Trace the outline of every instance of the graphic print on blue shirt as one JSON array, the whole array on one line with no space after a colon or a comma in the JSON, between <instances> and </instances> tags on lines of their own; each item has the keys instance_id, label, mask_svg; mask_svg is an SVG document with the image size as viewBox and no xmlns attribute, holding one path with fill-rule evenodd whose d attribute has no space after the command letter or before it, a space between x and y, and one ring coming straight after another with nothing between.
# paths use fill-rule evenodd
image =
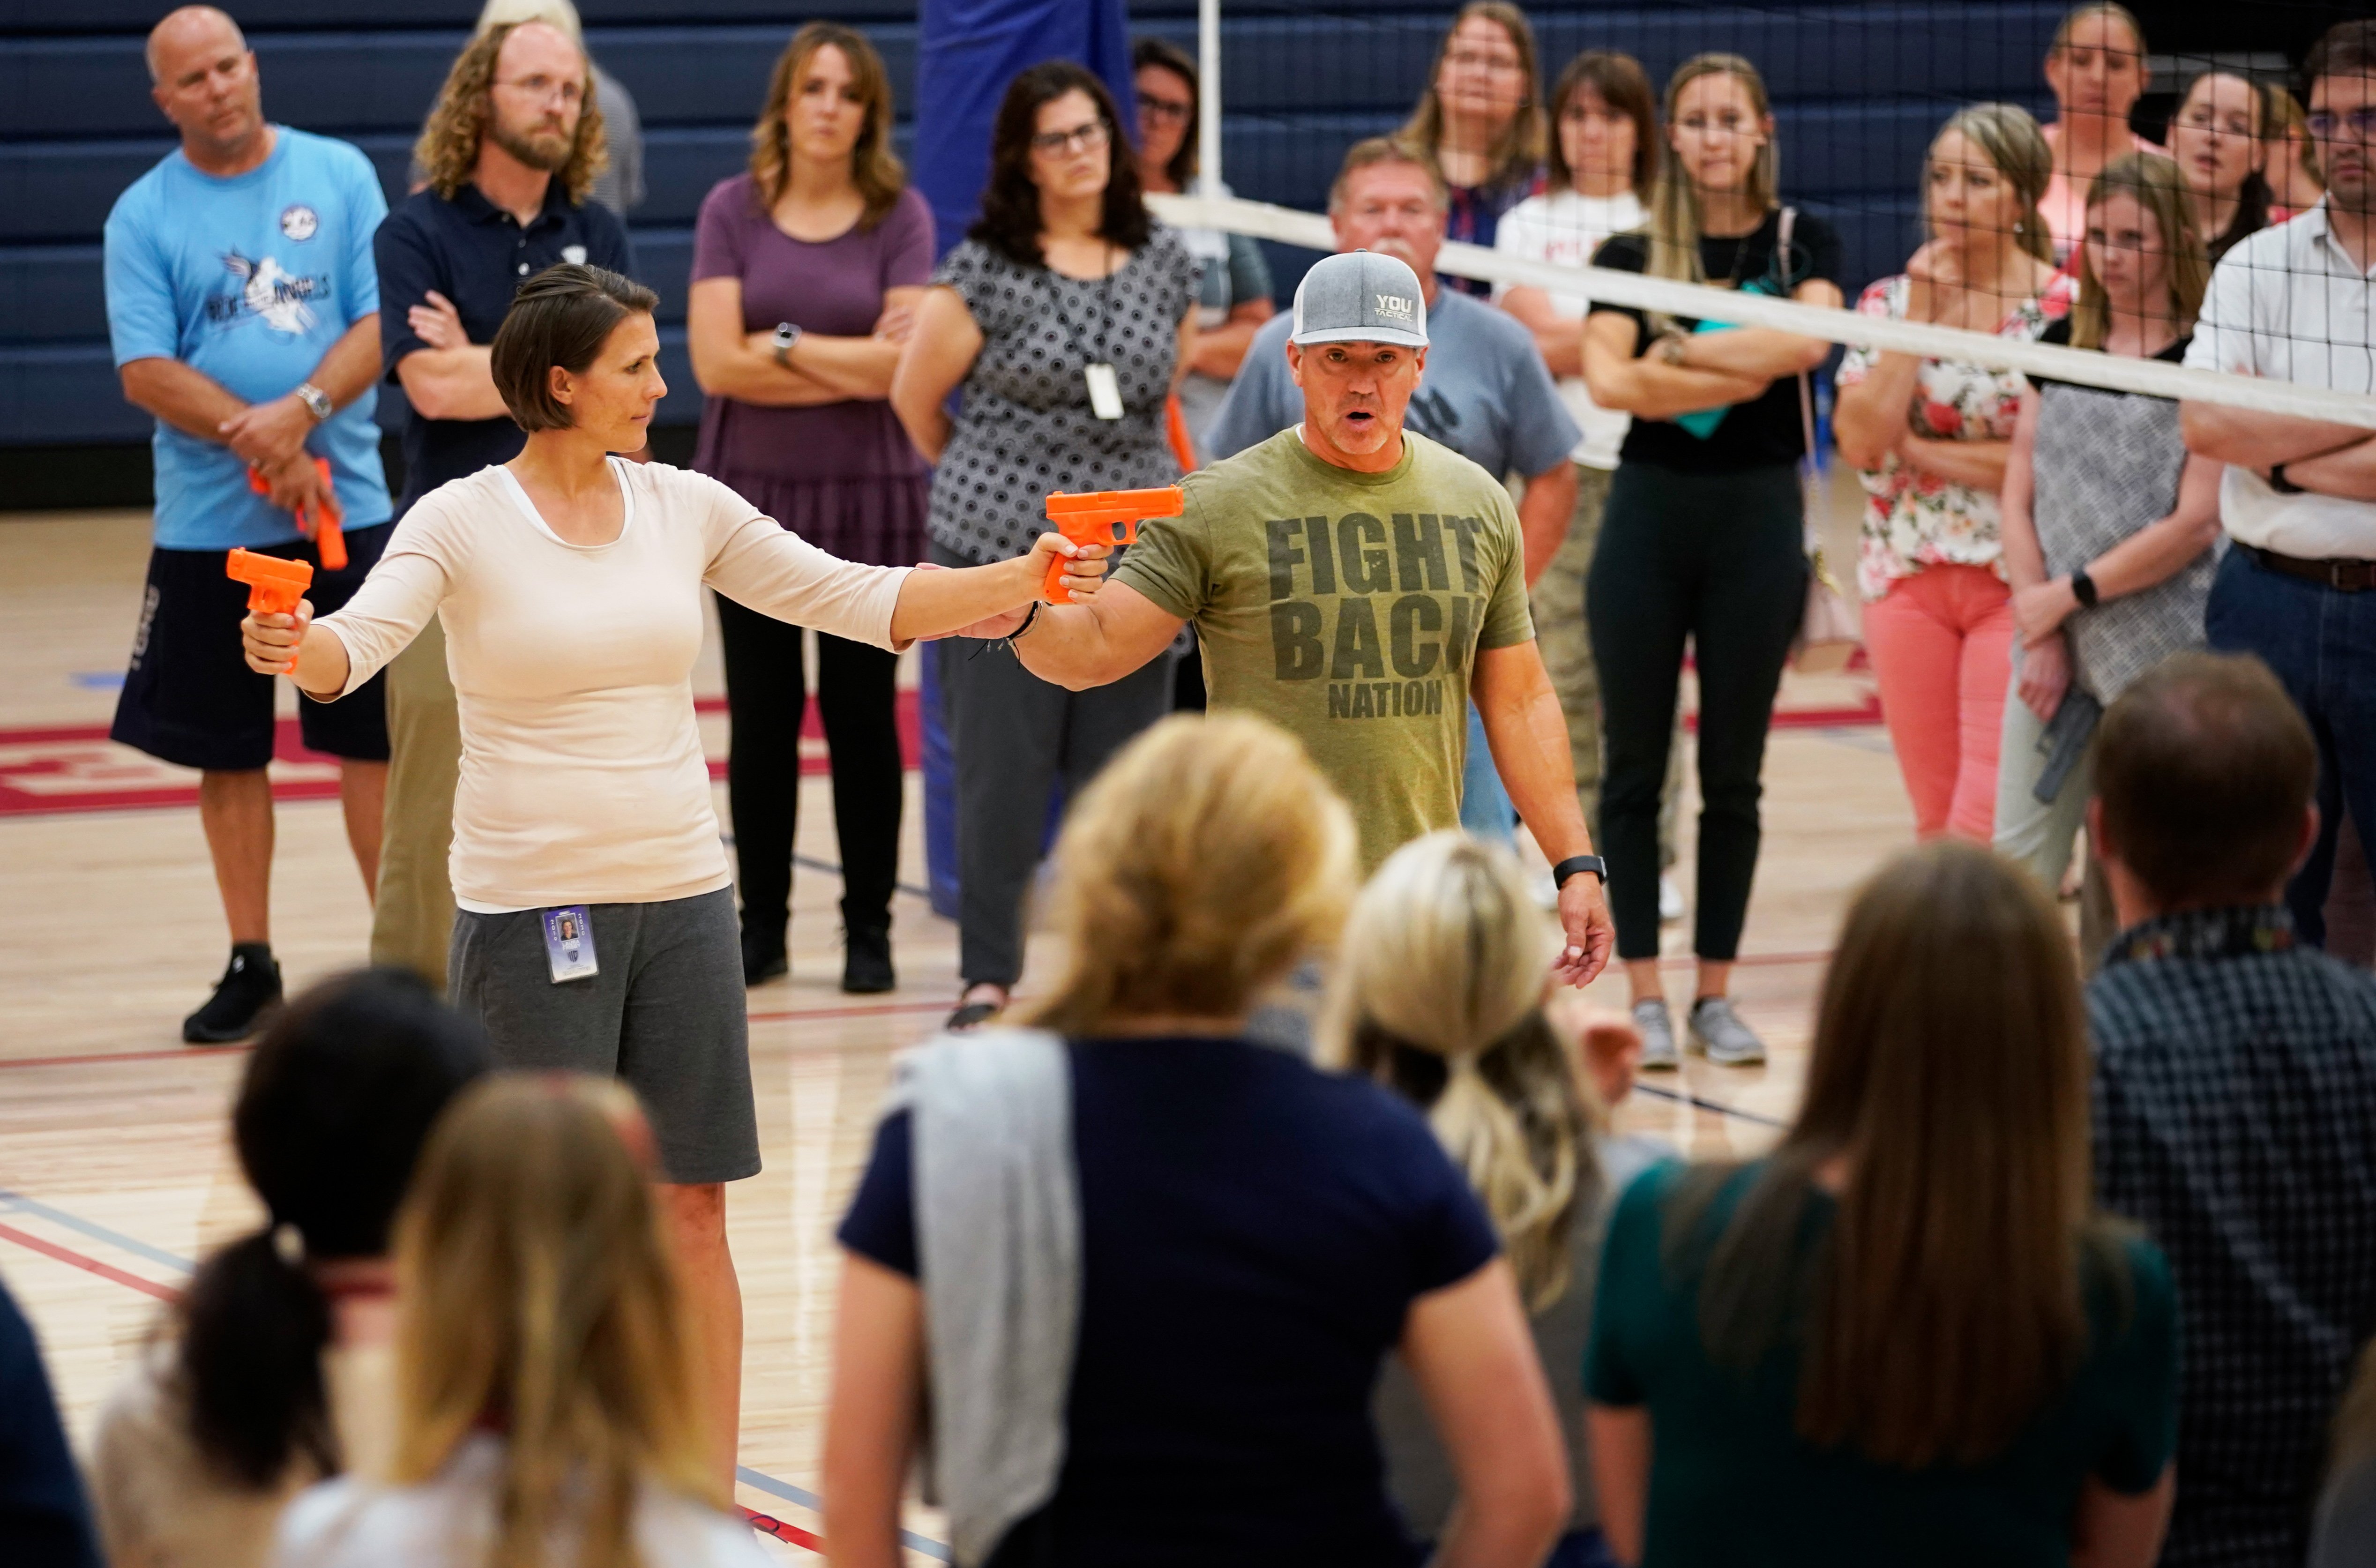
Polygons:
<instances>
[{"instance_id":1,"label":"graphic print on blue shirt","mask_svg":"<svg viewBox=\"0 0 2376 1568\"><path fill-rule=\"evenodd\" d=\"M113 360L118 367L145 357L185 362L249 403L282 397L308 379L328 350L360 319L380 309L372 237L387 209L376 176L362 152L343 142L275 125L273 149L255 170L224 179L201 172L177 148L120 196L105 226L105 284ZM158 422L154 439L157 546L166 549L209 550L284 543L299 537L292 517L250 489L244 462L230 448ZM307 449L329 459L347 528L385 523L390 513L374 414L377 395L369 390L308 435Z\"/></svg>"}]
</instances>

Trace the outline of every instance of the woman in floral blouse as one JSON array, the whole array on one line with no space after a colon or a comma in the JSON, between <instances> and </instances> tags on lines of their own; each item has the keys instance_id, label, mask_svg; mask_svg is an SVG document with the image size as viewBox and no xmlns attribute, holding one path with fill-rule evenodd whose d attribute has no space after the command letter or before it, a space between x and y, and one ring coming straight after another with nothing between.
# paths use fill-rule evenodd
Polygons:
<instances>
[{"instance_id":1,"label":"woman in floral blouse","mask_svg":"<svg viewBox=\"0 0 2376 1568\"><path fill-rule=\"evenodd\" d=\"M1949 832L1985 843L1991 837L2000 731L2014 626L1999 538L1998 496L2025 386L2018 374L1855 347L1840 367L1835 423L1840 451L1858 468L1867 494L1859 564L1866 644L1878 678L1883 711L1922 837ZM2069 310L2071 280L2057 272L2037 203L2052 170L2050 153L2032 117L2011 104L1982 104L1957 113L1932 143L1925 170L1925 208L1931 238L1911 257L1906 273L1870 285L1858 304L1866 314L2033 339Z\"/></svg>"}]
</instances>

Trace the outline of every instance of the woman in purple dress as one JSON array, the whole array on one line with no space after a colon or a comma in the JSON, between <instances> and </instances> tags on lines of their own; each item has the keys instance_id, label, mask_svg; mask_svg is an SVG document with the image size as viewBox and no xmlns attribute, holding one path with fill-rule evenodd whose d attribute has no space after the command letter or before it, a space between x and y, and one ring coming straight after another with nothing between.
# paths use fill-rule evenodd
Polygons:
<instances>
[{"instance_id":1,"label":"woman in purple dress","mask_svg":"<svg viewBox=\"0 0 2376 1568\"><path fill-rule=\"evenodd\" d=\"M712 188L698 216L688 316L688 350L706 398L695 463L812 543L852 562L901 566L922 560L929 475L885 402L894 368L933 264L931 213L890 148L894 108L883 62L861 33L826 22L799 30L778 62L754 134L750 170ZM802 630L719 598L731 723L729 792L742 897L742 951L748 984L786 973L790 873L800 786L799 739L806 701ZM844 885L845 992L884 992L895 984L888 935L903 804L903 760L895 719L895 655L818 632L817 698L831 759L833 800Z\"/></svg>"}]
</instances>

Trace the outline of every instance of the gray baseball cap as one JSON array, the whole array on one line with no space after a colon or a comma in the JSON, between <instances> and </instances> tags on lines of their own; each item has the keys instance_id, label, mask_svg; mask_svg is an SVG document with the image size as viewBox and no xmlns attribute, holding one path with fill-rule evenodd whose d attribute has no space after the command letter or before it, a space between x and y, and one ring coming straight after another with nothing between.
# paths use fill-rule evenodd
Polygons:
<instances>
[{"instance_id":1,"label":"gray baseball cap","mask_svg":"<svg viewBox=\"0 0 2376 1568\"><path fill-rule=\"evenodd\" d=\"M1295 292L1290 343L1300 346L1345 341L1372 341L1420 348L1428 346L1425 301L1419 279L1410 266L1389 255L1359 250L1327 256L1309 268Z\"/></svg>"}]
</instances>

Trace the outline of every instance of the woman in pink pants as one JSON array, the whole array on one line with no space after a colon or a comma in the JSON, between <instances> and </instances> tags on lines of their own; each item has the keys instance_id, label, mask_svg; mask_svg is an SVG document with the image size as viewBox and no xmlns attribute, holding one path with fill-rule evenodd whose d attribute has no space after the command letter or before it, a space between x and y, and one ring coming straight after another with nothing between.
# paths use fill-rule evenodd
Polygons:
<instances>
[{"instance_id":1,"label":"woman in pink pants","mask_svg":"<svg viewBox=\"0 0 2376 1568\"><path fill-rule=\"evenodd\" d=\"M1859 552L1865 642L1878 677L1883 711L1922 837L1949 832L1984 843L1991 837L1998 754L2014 623L1999 539L1998 494L2025 385L2018 374L1852 347L1838 371L1835 430L1841 453L1859 469L1868 497ZM2070 308L2069 280L2056 273L2037 204L2052 171L2050 152L2030 115L2012 104L1980 104L1956 113L1931 144L1925 174L1925 211L1931 238L1913 255L1905 274L1871 284L1857 308L1873 315L2033 339Z\"/></svg>"}]
</instances>

